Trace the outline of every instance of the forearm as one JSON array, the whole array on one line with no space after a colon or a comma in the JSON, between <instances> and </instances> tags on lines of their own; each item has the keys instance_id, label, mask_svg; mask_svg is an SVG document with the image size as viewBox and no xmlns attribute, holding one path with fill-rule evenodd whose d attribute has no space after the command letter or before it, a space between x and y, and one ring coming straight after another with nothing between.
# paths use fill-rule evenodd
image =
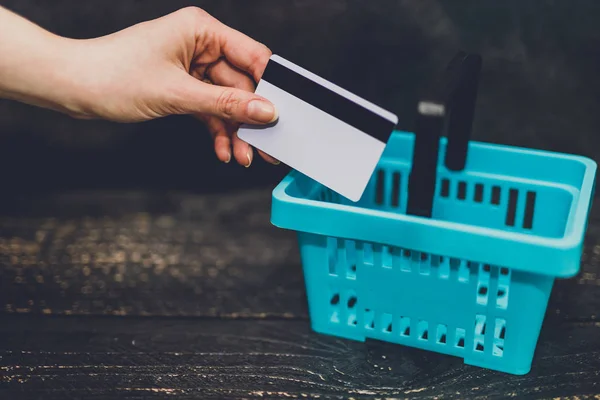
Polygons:
<instances>
[{"instance_id":1,"label":"forearm","mask_svg":"<svg viewBox=\"0 0 600 400\"><path fill-rule=\"evenodd\" d=\"M0 97L14 100L71 114L79 113L79 94L81 90L78 86L73 69L73 57L77 57L74 49L76 40L63 38L53 34L0 6Z\"/></svg>"}]
</instances>

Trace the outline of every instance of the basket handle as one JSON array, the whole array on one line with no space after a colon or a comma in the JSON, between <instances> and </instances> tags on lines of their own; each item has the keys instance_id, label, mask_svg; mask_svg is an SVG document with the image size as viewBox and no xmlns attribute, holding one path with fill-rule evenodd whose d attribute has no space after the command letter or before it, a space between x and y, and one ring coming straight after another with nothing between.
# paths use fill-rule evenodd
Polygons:
<instances>
[{"instance_id":1,"label":"basket handle","mask_svg":"<svg viewBox=\"0 0 600 400\"><path fill-rule=\"evenodd\" d=\"M460 51L453 57L446 70L446 119L445 134L448 138L444 162L447 169L453 171L461 171L465 168L468 150L468 144L470 140L477 96L479 78L482 67L482 57L477 54L470 54Z\"/></svg>"}]
</instances>

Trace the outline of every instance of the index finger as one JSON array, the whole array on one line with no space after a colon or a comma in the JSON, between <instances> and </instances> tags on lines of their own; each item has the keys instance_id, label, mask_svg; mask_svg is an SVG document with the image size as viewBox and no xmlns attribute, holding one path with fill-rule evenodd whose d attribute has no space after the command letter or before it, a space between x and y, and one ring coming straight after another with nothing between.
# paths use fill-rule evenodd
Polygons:
<instances>
[{"instance_id":1,"label":"index finger","mask_svg":"<svg viewBox=\"0 0 600 400\"><path fill-rule=\"evenodd\" d=\"M221 52L227 60L238 68L250 74L257 83L260 80L272 53L268 47L240 32L219 22L219 27L217 32L217 38Z\"/></svg>"}]
</instances>

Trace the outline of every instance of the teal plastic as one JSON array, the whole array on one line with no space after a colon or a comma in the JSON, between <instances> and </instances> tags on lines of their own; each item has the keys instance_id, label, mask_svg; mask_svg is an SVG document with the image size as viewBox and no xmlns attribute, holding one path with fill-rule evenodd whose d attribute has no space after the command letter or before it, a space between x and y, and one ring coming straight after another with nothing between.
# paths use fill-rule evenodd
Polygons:
<instances>
[{"instance_id":1,"label":"teal plastic","mask_svg":"<svg viewBox=\"0 0 600 400\"><path fill-rule=\"evenodd\" d=\"M591 201L595 188L596 163L585 157L474 142L470 143L466 169L460 172L447 171L442 162L446 141L442 139L432 219L406 215L408 175L410 171L414 135L398 131L393 134L361 200L353 203L296 171L292 171L273 191L272 222L275 226L297 231L304 272L312 328L318 332L354 340L375 339L461 357L468 364L519 375L529 373L554 278L573 276L578 272Z\"/></svg>"}]
</instances>

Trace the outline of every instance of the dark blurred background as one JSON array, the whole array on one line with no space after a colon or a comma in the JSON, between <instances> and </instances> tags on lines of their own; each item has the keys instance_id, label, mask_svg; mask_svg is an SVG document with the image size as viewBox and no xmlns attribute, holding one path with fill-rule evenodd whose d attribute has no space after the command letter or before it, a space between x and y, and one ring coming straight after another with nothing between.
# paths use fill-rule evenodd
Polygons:
<instances>
[{"instance_id":1,"label":"dark blurred background","mask_svg":"<svg viewBox=\"0 0 600 400\"><path fill-rule=\"evenodd\" d=\"M600 122L600 30L598 23L600 4L597 0L560 1L434 0L383 0L371 1L315 0L188 1L178 0L0 0L0 4L21 14L53 32L70 37L85 38L107 34L145 20L155 18L185 6L195 5L203 8L225 23L265 43L275 52L340 85L397 113L400 119L399 128L411 131L417 91L443 67L458 49L480 52L485 60L474 126L474 138L478 140L577 153L599 159L600 149L597 135ZM78 121L56 113L6 101L0 101L0 165L5 196L16 193L46 190L55 191L92 188L111 189L182 190L200 192L240 188L274 186L287 171L285 167L273 167L256 158L252 168L247 169L235 164L225 165L216 161L209 136L200 123L188 117L172 117L140 124L117 124L99 121Z\"/></svg>"}]
</instances>

